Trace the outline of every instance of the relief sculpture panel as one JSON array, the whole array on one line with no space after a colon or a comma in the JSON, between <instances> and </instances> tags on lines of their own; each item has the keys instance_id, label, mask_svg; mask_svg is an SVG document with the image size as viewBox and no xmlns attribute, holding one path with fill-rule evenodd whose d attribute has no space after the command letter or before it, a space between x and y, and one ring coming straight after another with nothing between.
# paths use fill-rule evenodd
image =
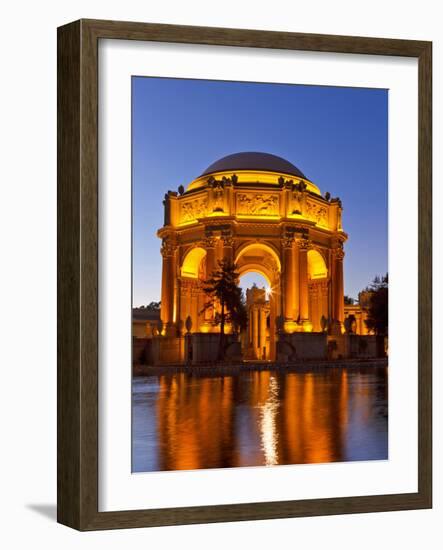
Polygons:
<instances>
[{"instance_id":1,"label":"relief sculpture panel","mask_svg":"<svg viewBox=\"0 0 443 550\"><path fill-rule=\"evenodd\" d=\"M239 193L237 196L237 214L256 216L274 216L279 214L279 196L275 194L247 193Z\"/></svg>"},{"instance_id":2,"label":"relief sculpture panel","mask_svg":"<svg viewBox=\"0 0 443 550\"><path fill-rule=\"evenodd\" d=\"M193 221L203 217L207 214L208 202L206 197L201 197L192 200L181 203L180 215L180 219L181 223Z\"/></svg>"},{"instance_id":3,"label":"relief sculpture panel","mask_svg":"<svg viewBox=\"0 0 443 550\"><path fill-rule=\"evenodd\" d=\"M324 227L328 227L327 209L326 207L316 203L307 200L305 213L305 217L319 225Z\"/></svg>"}]
</instances>

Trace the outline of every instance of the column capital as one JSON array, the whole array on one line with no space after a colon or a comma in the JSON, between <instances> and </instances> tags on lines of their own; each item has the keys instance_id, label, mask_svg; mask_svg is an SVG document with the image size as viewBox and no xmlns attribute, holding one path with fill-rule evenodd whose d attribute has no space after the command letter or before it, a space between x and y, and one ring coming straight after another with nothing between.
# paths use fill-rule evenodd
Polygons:
<instances>
[{"instance_id":1,"label":"column capital","mask_svg":"<svg viewBox=\"0 0 443 550\"><path fill-rule=\"evenodd\" d=\"M170 237L164 237L162 240L161 253L164 259L165 258L172 257L177 247L177 245L172 241Z\"/></svg>"},{"instance_id":2,"label":"column capital","mask_svg":"<svg viewBox=\"0 0 443 550\"><path fill-rule=\"evenodd\" d=\"M293 245L295 241L294 236L289 234L287 234L283 236L282 241L282 245L284 249L292 249Z\"/></svg>"},{"instance_id":3,"label":"column capital","mask_svg":"<svg viewBox=\"0 0 443 550\"><path fill-rule=\"evenodd\" d=\"M225 234L227 235L222 235L221 240L222 238L223 246L226 247L233 247L234 245L234 237L230 234Z\"/></svg>"},{"instance_id":4,"label":"column capital","mask_svg":"<svg viewBox=\"0 0 443 550\"><path fill-rule=\"evenodd\" d=\"M208 248L215 248L216 244L216 240L215 237L208 235L203 239L202 240L202 246L207 249Z\"/></svg>"},{"instance_id":5,"label":"column capital","mask_svg":"<svg viewBox=\"0 0 443 550\"><path fill-rule=\"evenodd\" d=\"M312 242L311 240L306 238L301 238L303 239L297 239L296 241L297 247L298 247L300 251L307 251L312 248Z\"/></svg>"},{"instance_id":6,"label":"column capital","mask_svg":"<svg viewBox=\"0 0 443 550\"><path fill-rule=\"evenodd\" d=\"M335 259L340 261L344 259L345 253L342 247L338 247L340 248L336 248L332 249L332 253Z\"/></svg>"}]
</instances>

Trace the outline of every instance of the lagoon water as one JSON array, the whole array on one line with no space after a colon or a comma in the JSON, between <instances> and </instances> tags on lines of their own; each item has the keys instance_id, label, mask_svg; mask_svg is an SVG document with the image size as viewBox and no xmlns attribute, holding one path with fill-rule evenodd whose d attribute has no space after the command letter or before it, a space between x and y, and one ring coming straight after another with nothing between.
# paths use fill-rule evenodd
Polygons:
<instances>
[{"instance_id":1,"label":"lagoon water","mask_svg":"<svg viewBox=\"0 0 443 550\"><path fill-rule=\"evenodd\" d=\"M184 373L133 378L133 440L132 459L134 472L292 464L321 463L364 460L383 460L388 458L388 399L387 368L381 367L363 368L329 368L305 372L245 371L235 375L221 376L206 376Z\"/></svg>"}]
</instances>

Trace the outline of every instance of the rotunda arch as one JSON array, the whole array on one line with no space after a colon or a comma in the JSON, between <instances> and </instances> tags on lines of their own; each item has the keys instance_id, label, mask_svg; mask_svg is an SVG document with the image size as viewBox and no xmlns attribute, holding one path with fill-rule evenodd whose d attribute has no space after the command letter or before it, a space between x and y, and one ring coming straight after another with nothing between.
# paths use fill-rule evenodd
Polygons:
<instances>
[{"instance_id":1,"label":"rotunda arch","mask_svg":"<svg viewBox=\"0 0 443 550\"><path fill-rule=\"evenodd\" d=\"M261 266L260 258L266 258L267 256L275 262L274 268L279 272L281 272L281 261L279 255L271 244L258 241L252 243L248 243L240 247L236 254L235 263L240 267L242 263L256 263Z\"/></svg>"},{"instance_id":2,"label":"rotunda arch","mask_svg":"<svg viewBox=\"0 0 443 550\"><path fill-rule=\"evenodd\" d=\"M316 249L310 249L307 254L308 268L308 276L310 280L318 279L327 278L328 274L327 266L324 258L322 254Z\"/></svg>"},{"instance_id":3,"label":"rotunda arch","mask_svg":"<svg viewBox=\"0 0 443 550\"><path fill-rule=\"evenodd\" d=\"M186 254L183 260L181 268L181 276L196 279L198 279L201 263L206 255L206 250L201 247L192 247Z\"/></svg>"}]
</instances>

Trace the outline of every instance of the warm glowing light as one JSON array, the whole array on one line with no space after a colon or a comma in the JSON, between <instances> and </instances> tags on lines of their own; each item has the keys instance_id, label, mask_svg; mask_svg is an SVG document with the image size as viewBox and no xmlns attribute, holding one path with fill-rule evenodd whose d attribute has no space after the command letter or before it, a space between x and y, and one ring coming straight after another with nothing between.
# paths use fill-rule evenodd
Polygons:
<instances>
[{"instance_id":1,"label":"warm glowing light","mask_svg":"<svg viewBox=\"0 0 443 550\"><path fill-rule=\"evenodd\" d=\"M310 279L314 279L325 278L328 276L328 272L325 261L322 255L316 250L309 250L307 254L308 264L308 274Z\"/></svg>"},{"instance_id":2,"label":"warm glowing light","mask_svg":"<svg viewBox=\"0 0 443 550\"><path fill-rule=\"evenodd\" d=\"M284 328L285 332L291 334L300 330L298 329L300 328L297 322L292 320L288 320L284 322Z\"/></svg>"},{"instance_id":3,"label":"warm glowing light","mask_svg":"<svg viewBox=\"0 0 443 550\"><path fill-rule=\"evenodd\" d=\"M265 403L261 408L260 415L260 427L262 448L264 453L266 467L278 464L278 456L277 447L278 437L276 425L276 418L279 406L278 391L278 383L276 378L272 376L269 381L268 392L268 397Z\"/></svg>"},{"instance_id":4,"label":"warm glowing light","mask_svg":"<svg viewBox=\"0 0 443 550\"><path fill-rule=\"evenodd\" d=\"M238 178L238 183L253 183L268 184L271 189L274 187L278 188L279 185L278 180L282 175L295 182L303 181L306 185L306 189L314 194L321 195L320 189L313 183L308 180L288 174L283 174L280 172L262 171L256 170L236 170L235 173ZM207 185L208 175L206 175L193 180L188 186L187 191L204 188ZM223 171L212 174L217 180L222 178L224 176L228 178L232 177L233 171L231 170L229 171Z\"/></svg>"},{"instance_id":5,"label":"warm glowing light","mask_svg":"<svg viewBox=\"0 0 443 550\"><path fill-rule=\"evenodd\" d=\"M205 323L200 324L200 332L205 333L209 333L211 330L211 324L207 322L203 322Z\"/></svg>"},{"instance_id":6,"label":"warm glowing light","mask_svg":"<svg viewBox=\"0 0 443 550\"><path fill-rule=\"evenodd\" d=\"M269 300L273 293L273 290L271 286L266 286L265 288L265 292L266 300Z\"/></svg>"},{"instance_id":7,"label":"warm glowing light","mask_svg":"<svg viewBox=\"0 0 443 550\"><path fill-rule=\"evenodd\" d=\"M276 264L278 271L281 271L281 264L280 259L278 255L274 249L270 246L266 244L262 243L253 243L243 247L237 255L235 262L237 265L243 256L262 258L264 259L267 255L272 257Z\"/></svg>"},{"instance_id":8,"label":"warm glowing light","mask_svg":"<svg viewBox=\"0 0 443 550\"><path fill-rule=\"evenodd\" d=\"M198 278L199 270L202 259L206 256L206 252L203 248L197 247L190 250L187 254L183 262L181 269L181 275L185 277L194 278Z\"/></svg>"}]
</instances>

